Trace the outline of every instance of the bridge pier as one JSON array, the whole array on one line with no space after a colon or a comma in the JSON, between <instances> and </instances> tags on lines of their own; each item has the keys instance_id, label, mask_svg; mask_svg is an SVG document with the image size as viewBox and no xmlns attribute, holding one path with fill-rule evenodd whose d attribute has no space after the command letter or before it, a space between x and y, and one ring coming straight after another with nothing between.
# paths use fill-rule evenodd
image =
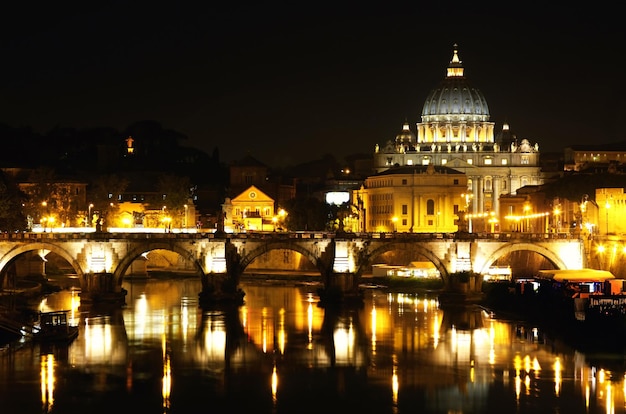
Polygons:
<instances>
[{"instance_id":1,"label":"bridge pier","mask_svg":"<svg viewBox=\"0 0 626 414\"><path fill-rule=\"evenodd\" d=\"M80 292L81 305L111 305L120 306L125 305L126 290L122 288L120 284L116 282L114 274L108 273L88 273L84 275L84 283L81 284L81 294Z\"/></svg>"},{"instance_id":2,"label":"bridge pier","mask_svg":"<svg viewBox=\"0 0 626 414\"><path fill-rule=\"evenodd\" d=\"M229 305L238 306L243 305L243 300L246 293L238 287L239 281L239 277L235 277L226 273L210 273L201 275L202 290L199 294L199 305L202 307L212 307L218 305Z\"/></svg>"},{"instance_id":3,"label":"bridge pier","mask_svg":"<svg viewBox=\"0 0 626 414\"><path fill-rule=\"evenodd\" d=\"M318 290L321 306L352 305L363 305L363 292L359 287L360 275L353 273L340 273L334 272L325 278L324 286Z\"/></svg>"}]
</instances>

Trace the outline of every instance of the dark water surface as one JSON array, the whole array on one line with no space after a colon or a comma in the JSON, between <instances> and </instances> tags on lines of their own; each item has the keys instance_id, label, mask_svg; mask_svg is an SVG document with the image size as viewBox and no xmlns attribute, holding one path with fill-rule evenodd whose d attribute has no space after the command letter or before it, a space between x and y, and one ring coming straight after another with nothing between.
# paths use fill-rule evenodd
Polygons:
<instances>
[{"instance_id":1,"label":"dark water surface","mask_svg":"<svg viewBox=\"0 0 626 414\"><path fill-rule=\"evenodd\" d=\"M72 321L80 326L80 335L70 346L45 349L29 341L0 351L0 413L259 413L446 413L625 413L623 355L586 355L546 337L540 332L518 323L495 319L482 310L443 311L435 298L420 294L387 293L379 289L367 289L363 308L332 311L319 307L315 284L243 282L246 305L231 311L204 311L198 307L199 281L192 279L136 281L124 285L128 291L127 306L116 311L82 310L78 296L68 290L53 294L40 304L42 310L73 309Z\"/></svg>"}]
</instances>

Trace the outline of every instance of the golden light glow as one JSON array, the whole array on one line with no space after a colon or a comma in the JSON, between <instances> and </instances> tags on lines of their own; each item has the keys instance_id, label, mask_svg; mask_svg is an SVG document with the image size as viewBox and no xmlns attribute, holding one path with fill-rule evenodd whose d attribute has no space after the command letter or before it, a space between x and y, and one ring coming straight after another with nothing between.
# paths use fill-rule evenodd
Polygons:
<instances>
[{"instance_id":1,"label":"golden light glow","mask_svg":"<svg viewBox=\"0 0 626 414\"><path fill-rule=\"evenodd\" d=\"M41 385L41 402L45 412L49 412L52 410L54 403L55 375L55 358L53 354L41 355L40 371Z\"/></svg>"}]
</instances>

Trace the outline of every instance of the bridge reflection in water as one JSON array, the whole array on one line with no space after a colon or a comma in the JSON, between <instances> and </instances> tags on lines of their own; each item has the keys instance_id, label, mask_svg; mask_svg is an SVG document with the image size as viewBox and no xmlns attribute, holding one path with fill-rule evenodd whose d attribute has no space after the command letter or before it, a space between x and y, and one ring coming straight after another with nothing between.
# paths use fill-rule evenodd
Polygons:
<instances>
[{"instance_id":1,"label":"bridge reflection in water","mask_svg":"<svg viewBox=\"0 0 626 414\"><path fill-rule=\"evenodd\" d=\"M52 295L40 304L42 309L73 309L80 327L80 335L68 348L43 351L32 343L0 354L0 395L5 412L109 412L116 410L181 413L205 412L303 413L336 412L388 413L395 412L537 412L571 412L606 413L624 407L623 371L602 361L590 361L586 356L547 338L530 327L495 319L479 308L441 310L436 297L414 294L387 293L378 289L367 289L363 307L320 308L315 284L282 281L274 283L242 282L247 293L245 306L204 312L198 305L199 280L191 279L140 281L124 285L129 293L126 307L105 312L79 312L75 294L65 291Z\"/></svg>"}]
</instances>

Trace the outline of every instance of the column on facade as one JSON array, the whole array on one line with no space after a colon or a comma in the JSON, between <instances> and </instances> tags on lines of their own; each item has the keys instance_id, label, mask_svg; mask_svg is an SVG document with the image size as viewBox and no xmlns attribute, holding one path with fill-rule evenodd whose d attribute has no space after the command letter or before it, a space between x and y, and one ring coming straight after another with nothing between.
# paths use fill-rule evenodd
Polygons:
<instances>
[{"instance_id":1,"label":"column on facade","mask_svg":"<svg viewBox=\"0 0 626 414\"><path fill-rule=\"evenodd\" d=\"M466 133L466 124L464 123L460 123L459 130L459 140L463 141L463 142L465 141Z\"/></svg>"},{"instance_id":2,"label":"column on facade","mask_svg":"<svg viewBox=\"0 0 626 414\"><path fill-rule=\"evenodd\" d=\"M499 200L501 180L501 176L492 176L492 210L496 217L500 217L500 200Z\"/></svg>"},{"instance_id":3,"label":"column on facade","mask_svg":"<svg viewBox=\"0 0 626 414\"><path fill-rule=\"evenodd\" d=\"M474 215L478 213L479 203L480 202L478 192L478 185L479 177L477 176L471 176L472 182L472 215Z\"/></svg>"},{"instance_id":4,"label":"column on facade","mask_svg":"<svg viewBox=\"0 0 626 414\"><path fill-rule=\"evenodd\" d=\"M439 125L436 121L433 125L433 131L432 142L436 142L438 140L439 136Z\"/></svg>"}]
</instances>

